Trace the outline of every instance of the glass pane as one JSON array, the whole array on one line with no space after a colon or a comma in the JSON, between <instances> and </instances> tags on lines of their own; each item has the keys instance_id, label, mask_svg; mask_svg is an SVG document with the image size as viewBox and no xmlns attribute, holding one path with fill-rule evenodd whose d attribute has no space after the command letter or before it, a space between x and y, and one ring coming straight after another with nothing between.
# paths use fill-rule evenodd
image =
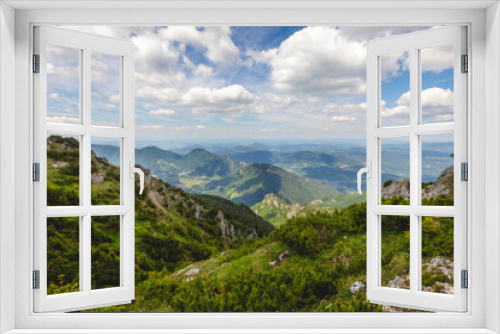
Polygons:
<instances>
[{"instance_id":1,"label":"glass pane","mask_svg":"<svg viewBox=\"0 0 500 334\"><path fill-rule=\"evenodd\" d=\"M48 134L47 141L47 206L76 206L80 205L79 194L79 182L80 168L79 164L80 158L80 141L78 136L59 135L53 134Z\"/></svg>"},{"instance_id":2,"label":"glass pane","mask_svg":"<svg viewBox=\"0 0 500 334\"><path fill-rule=\"evenodd\" d=\"M402 137L400 138L385 138L381 139L381 180L382 184L381 189L381 203L384 205L408 205L410 200L410 182L409 178L410 172L410 146L409 137Z\"/></svg>"},{"instance_id":3,"label":"glass pane","mask_svg":"<svg viewBox=\"0 0 500 334\"><path fill-rule=\"evenodd\" d=\"M422 291L449 294L454 294L454 219L445 217L422 217L422 274Z\"/></svg>"},{"instance_id":4,"label":"glass pane","mask_svg":"<svg viewBox=\"0 0 500 334\"><path fill-rule=\"evenodd\" d=\"M91 205L120 205L120 149L121 139L117 138L106 138L92 137L92 149L91 172L92 196Z\"/></svg>"},{"instance_id":5,"label":"glass pane","mask_svg":"<svg viewBox=\"0 0 500 334\"><path fill-rule=\"evenodd\" d=\"M381 250L381 286L402 289L410 289L410 283L410 217L406 216L381 216L382 233Z\"/></svg>"},{"instance_id":6,"label":"glass pane","mask_svg":"<svg viewBox=\"0 0 500 334\"><path fill-rule=\"evenodd\" d=\"M453 122L454 118L453 102L454 80L453 46L450 45L436 47L423 49L420 51L422 74L422 88L420 100L421 102L421 115L423 124L430 123Z\"/></svg>"},{"instance_id":7,"label":"glass pane","mask_svg":"<svg viewBox=\"0 0 500 334\"><path fill-rule=\"evenodd\" d=\"M454 206L454 162L453 158L454 148L454 134L447 134L443 135L421 135L422 164L422 205L449 206Z\"/></svg>"},{"instance_id":8,"label":"glass pane","mask_svg":"<svg viewBox=\"0 0 500 334\"><path fill-rule=\"evenodd\" d=\"M410 101L410 83L409 66L410 58L408 52L380 56L381 68L381 104L380 108L381 112L381 126L385 127L394 126L406 126L410 124L410 115L409 111Z\"/></svg>"},{"instance_id":9,"label":"glass pane","mask_svg":"<svg viewBox=\"0 0 500 334\"><path fill-rule=\"evenodd\" d=\"M121 57L119 56L92 52L91 65L92 71L91 80L91 97L92 101L91 105L92 111L91 115L92 125L119 127L120 123L121 95Z\"/></svg>"},{"instance_id":10,"label":"glass pane","mask_svg":"<svg viewBox=\"0 0 500 334\"><path fill-rule=\"evenodd\" d=\"M78 124L80 123L80 58L81 50L51 45L47 45L46 53L47 69L47 122Z\"/></svg>"},{"instance_id":11,"label":"glass pane","mask_svg":"<svg viewBox=\"0 0 500 334\"><path fill-rule=\"evenodd\" d=\"M67 217L63 218L47 218L47 294L50 295L79 291L79 262L80 252L79 248L80 230L80 217Z\"/></svg>"},{"instance_id":12,"label":"glass pane","mask_svg":"<svg viewBox=\"0 0 500 334\"><path fill-rule=\"evenodd\" d=\"M92 255L91 278L91 289L100 289L120 286L120 234L121 216L100 216L98 217L92 217L91 226L91 243Z\"/></svg>"}]
</instances>

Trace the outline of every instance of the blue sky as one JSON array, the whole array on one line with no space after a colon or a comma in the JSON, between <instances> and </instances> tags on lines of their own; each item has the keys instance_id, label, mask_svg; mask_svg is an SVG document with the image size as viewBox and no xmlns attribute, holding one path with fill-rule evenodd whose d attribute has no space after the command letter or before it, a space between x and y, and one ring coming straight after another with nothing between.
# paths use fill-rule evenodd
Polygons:
<instances>
[{"instance_id":1,"label":"blue sky","mask_svg":"<svg viewBox=\"0 0 500 334\"><path fill-rule=\"evenodd\" d=\"M88 32L132 40L136 48L136 135L138 140L209 139L293 139L364 138L366 126L366 44L368 40L420 30L427 27L185 27L72 27ZM453 75L451 48L445 46L422 51L423 82L422 105L424 122L440 122L452 120ZM49 68L48 117L51 122L78 122L78 82L74 79L78 74L78 60L71 51L54 48L49 53ZM384 126L405 125L408 121L409 89L408 54L386 56L383 61L382 114ZM119 76L115 58L93 53L92 63L92 119L94 125L112 126L116 124L119 97L117 90Z\"/></svg>"}]
</instances>

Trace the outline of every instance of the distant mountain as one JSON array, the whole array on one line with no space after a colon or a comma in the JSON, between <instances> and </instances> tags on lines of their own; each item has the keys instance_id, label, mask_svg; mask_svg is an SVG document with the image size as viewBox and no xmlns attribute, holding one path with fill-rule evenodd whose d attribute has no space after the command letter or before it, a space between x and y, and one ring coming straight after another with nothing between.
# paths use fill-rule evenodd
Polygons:
<instances>
[{"instance_id":1,"label":"distant mountain","mask_svg":"<svg viewBox=\"0 0 500 334\"><path fill-rule=\"evenodd\" d=\"M262 200L267 194L274 193L282 199L289 203L307 204L314 200L325 196L339 193L339 191L333 187L325 185L316 180L311 179L300 176L270 164L253 163L246 165L237 171L219 180L210 181L201 188L200 192L207 193L227 198L239 203L243 203L250 206Z\"/></svg>"},{"instance_id":2,"label":"distant mountain","mask_svg":"<svg viewBox=\"0 0 500 334\"><path fill-rule=\"evenodd\" d=\"M147 279L149 271L176 270L190 262L203 260L230 248L239 241L264 237L275 229L272 225L258 216L247 206L214 196L190 194L152 176L149 170L145 168L145 187L143 195L136 195L135 201L136 278L138 282ZM49 206L78 205L79 189L78 173L79 169L79 143L74 139L51 135L47 140L47 170L48 174L47 199ZM63 218L55 218L48 221L49 232L48 263L55 269L48 278L50 290L56 292L61 283L59 276L66 273L65 282L69 284L78 283L78 267L72 267L77 261L68 263L67 258L79 258L78 239L73 243L74 228ZM120 174L118 168L93 151L91 158L91 182L92 205L115 205L120 203ZM92 246L92 256L99 254L99 268L116 265L114 254L119 251L119 223L117 230L110 230L108 217L93 217L92 226L92 236L102 241L104 249ZM101 284L116 284L111 276ZM64 259L57 259L62 252ZM68 273L76 273L70 277Z\"/></svg>"}]
</instances>

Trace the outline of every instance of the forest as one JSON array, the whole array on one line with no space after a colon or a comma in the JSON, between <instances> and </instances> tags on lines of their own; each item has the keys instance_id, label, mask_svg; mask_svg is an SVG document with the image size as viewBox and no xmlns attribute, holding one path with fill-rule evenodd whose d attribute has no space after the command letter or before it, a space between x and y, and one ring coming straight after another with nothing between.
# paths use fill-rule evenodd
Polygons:
<instances>
[{"instance_id":1,"label":"forest","mask_svg":"<svg viewBox=\"0 0 500 334\"><path fill-rule=\"evenodd\" d=\"M396 310L384 306L372 304L366 299L366 203L355 203L343 208L291 218L276 227L254 213L248 206L210 195L190 194L155 177L146 171L148 181L143 196L137 196L135 205L136 215L136 298L129 304L90 310L84 312L379 312ZM79 218L48 218L48 294L55 294L78 291L79 253ZM441 293L453 293L453 219L436 217L423 217L422 223L423 257L422 263L423 285L430 291ZM47 189L48 205L75 205L78 201L78 141L52 135L48 140L48 182ZM92 289L102 289L119 285L119 216L92 218ZM382 285L408 288L409 272L409 217L385 216L382 220ZM115 204L119 197L119 167L92 153L92 204ZM452 205L453 197L439 196L432 199L426 199L428 205ZM406 204L407 200L400 196L383 199L384 204Z\"/></svg>"}]
</instances>

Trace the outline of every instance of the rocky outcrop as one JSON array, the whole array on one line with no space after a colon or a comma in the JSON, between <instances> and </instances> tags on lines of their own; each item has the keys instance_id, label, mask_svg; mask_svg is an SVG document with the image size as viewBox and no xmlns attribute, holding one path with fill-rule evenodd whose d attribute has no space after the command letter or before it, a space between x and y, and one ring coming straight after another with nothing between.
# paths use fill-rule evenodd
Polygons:
<instances>
[{"instance_id":1,"label":"rocky outcrop","mask_svg":"<svg viewBox=\"0 0 500 334\"><path fill-rule=\"evenodd\" d=\"M406 199L410 199L410 183L409 179L401 179L399 180L390 182L390 181L385 183L385 186L382 187L381 194L383 198L390 198L394 196L401 196Z\"/></svg>"},{"instance_id":2,"label":"rocky outcrop","mask_svg":"<svg viewBox=\"0 0 500 334\"><path fill-rule=\"evenodd\" d=\"M228 225L228 223L224 216L223 212L219 209L217 216L220 220L219 225L221 232L222 237L227 243L231 243L235 241L235 233L234 226L232 225Z\"/></svg>"},{"instance_id":3,"label":"rocky outcrop","mask_svg":"<svg viewBox=\"0 0 500 334\"><path fill-rule=\"evenodd\" d=\"M366 288L366 286L363 282L357 281L353 283L350 288L350 292L353 294L360 292Z\"/></svg>"},{"instance_id":4,"label":"rocky outcrop","mask_svg":"<svg viewBox=\"0 0 500 334\"><path fill-rule=\"evenodd\" d=\"M433 183L425 185L425 186L422 190L422 199L428 199L435 198L441 196L447 197L449 196L453 196L454 172L454 166L449 166L441 173L437 181Z\"/></svg>"},{"instance_id":5,"label":"rocky outcrop","mask_svg":"<svg viewBox=\"0 0 500 334\"><path fill-rule=\"evenodd\" d=\"M439 197L453 197L454 181L454 167L453 165L446 168L439 176L437 181L423 184L422 187L422 199L431 199ZM410 199L410 183L409 179L405 178L396 181L390 180L384 183L381 190L381 194L383 198L390 198L394 196L400 196L406 199Z\"/></svg>"}]
</instances>

